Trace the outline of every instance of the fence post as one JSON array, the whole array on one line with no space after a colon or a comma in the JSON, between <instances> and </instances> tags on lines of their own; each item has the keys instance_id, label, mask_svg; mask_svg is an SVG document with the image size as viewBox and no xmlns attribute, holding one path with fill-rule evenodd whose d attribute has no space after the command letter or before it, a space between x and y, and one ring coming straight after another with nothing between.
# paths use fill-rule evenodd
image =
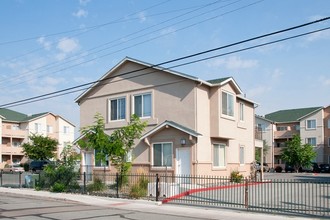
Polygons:
<instances>
[{"instance_id":1,"label":"fence post","mask_svg":"<svg viewBox=\"0 0 330 220\"><path fill-rule=\"evenodd\" d=\"M156 175L156 201L159 201L159 193L160 195L159 188L159 177L157 173Z\"/></svg>"},{"instance_id":2,"label":"fence post","mask_svg":"<svg viewBox=\"0 0 330 220\"><path fill-rule=\"evenodd\" d=\"M248 182L249 182L248 178L245 178L245 208L248 209L248 204L249 200L248 202L248 195L249 197L248 192Z\"/></svg>"},{"instance_id":3,"label":"fence post","mask_svg":"<svg viewBox=\"0 0 330 220\"><path fill-rule=\"evenodd\" d=\"M86 194L86 172L84 172L83 175L83 185L84 189L83 187L83 193Z\"/></svg>"},{"instance_id":4,"label":"fence post","mask_svg":"<svg viewBox=\"0 0 330 220\"><path fill-rule=\"evenodd\" d=\"M119 175L117 171L116 176L116 197L119 198Z\"/></svg>"},{"instance_id":5,"label":"fence post","mask_svg":"<svg viewBox=\"0 0 330 220\"><path fill-rule=\"evenodd\" d=\"M19 188L21 188L21 184L22 176L22 172L19 172Z\"/></svg>"},{"instance_id":6,"label":"fence post","mask_svg":"<svg viewBox=\"0 0 330 220\"><path fill-rule=\"evenodd\" d=\"M1 169L0 174L1 179L0 182L0 186L4 185L3 184L3 171Z\"/></svg>"}]
</instances>

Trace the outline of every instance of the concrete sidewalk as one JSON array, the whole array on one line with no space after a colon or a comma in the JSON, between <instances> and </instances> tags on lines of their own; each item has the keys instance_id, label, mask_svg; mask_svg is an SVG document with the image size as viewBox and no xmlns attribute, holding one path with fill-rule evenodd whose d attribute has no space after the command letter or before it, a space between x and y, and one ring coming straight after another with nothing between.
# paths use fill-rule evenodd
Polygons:
<instances>
[{"instance_id":1,"label":"concrete sidewalk","mask_svg":"<svg viewBox=\"0 0 330 220\"><path fill-rule=\"evenodd\" d=\"M42 197L46 199L65 200L72 201L83 204L108 208L137 211L145 213L165 213L171 215L208 219L219 219L223 220L236 219L270 220L293 219L302 219L302 217L298 217L278 215L271 214L247 212L243 211L218 208L193 207L189 206L173 205L162 205L158 202L142 200L134 200L110 198L75 194L57 193L53 193L46 191L36 191L32 189L22 189L6 188L0 187L0 194L8 193L9 194L13 194L31 197Z\"/></svg>"}]
</instances>

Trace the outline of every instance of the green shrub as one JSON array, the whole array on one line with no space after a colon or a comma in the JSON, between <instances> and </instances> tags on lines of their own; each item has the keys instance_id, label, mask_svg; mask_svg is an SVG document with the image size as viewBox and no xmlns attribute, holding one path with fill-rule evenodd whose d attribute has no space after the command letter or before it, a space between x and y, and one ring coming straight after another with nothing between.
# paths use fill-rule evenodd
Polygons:
<instances>
[{"instance_id":1,"label":"green shrub","mask_svg":"<svg viewBox=\"0 0 330 220\"><path fill-rule=\"evenodd\" d=\"M241 174L237 171L232 171L230 177L230 181L236 183L241 183L243 179L243 175Z\"/></svg>"},{"instance_id":2,"label":"green shrub","mask_svg":"<svg viewBox=\"0 0 330 220\"><path fill-rule=\"evenodd\" d=\"M103 183L103 181L99 178L96 177L93 182L93 183L87 185L87 190L88 192L92 192L103 191L107 189L107 187L105 183Z\"/></svg>"},{"instance_id":3,"label":"green shrub","mask_svg":"<svg viewBox=\"0 0 330 220\"><path fill-rule=\"evenodd\" d=\"M66 186L62 183L60 183L56 182L50 189L51 192L65 192L66 190Z\"/></svg>"},{"instance_id":4,"label":"green shrub","mask_svg":"<svg viewBox=\"0 0 330 220\"><path fill-rule=\"evenodd\" d=\"M143 197L147 195L148 185L149 182L148 179L143 176L142 175L139 179L138 183L132 185L130 190L129 197L132 198L137 199Z\"/></svg>"}]
</instances>

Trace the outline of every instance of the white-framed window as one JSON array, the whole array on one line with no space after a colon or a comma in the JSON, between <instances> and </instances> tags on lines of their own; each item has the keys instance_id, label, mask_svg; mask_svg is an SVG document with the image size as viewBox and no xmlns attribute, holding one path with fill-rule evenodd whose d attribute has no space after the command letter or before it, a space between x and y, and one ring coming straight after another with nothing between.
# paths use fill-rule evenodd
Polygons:
<instances>
[{"instance_id":1,"label":"white-framed window","mask_svg":"<svg viewBox=\"0 0 330 220\"><path fill-rule=\"evenodd\" d=\"M234 115L234 96L231 94L223 91L222 94L222 114L233 117Z\"/></svg>"},{"instance_id":2,"label":"white-framed window","mask_svg":"<svg viewBox=\"0 0 330 220\"><path fill-rule=\"evenodd\" d=\"M154 144L153 145L153 166L156 167L170 167L172 166L173 154L173 150L172 143L156 143Z\"/></svg>"},{"instance_id":3,"label":"white-framed window","mask_svg":"<svg viewBox=\"0 0 330 220\"><path fill-rule=\"evenodd\" d=\"M310 120L306 120L306 128L309 129L316 129L316 120L314 119L308 119Z\"/></svg>"},{"instance_id":4,"label":"white-framed window","mask_svg":"<svg viewBox=\"0 0 330 220\"><path fill-rule=\"evenodd\" d=\"M287 126L277 126L276 130L277 128L277 131L286 131L287 130Z\"/></svg>"},{"instance_id":5,"label":"white-framed window","mask_svg":"<svg viewBox=\"0 0 330 220\"><path fill-rule=\"evenodd\" d=\"M107 156L105 159L106 160L103 160L100 158L99 157L97 154L98 154L98 150L94 150L94 164L96 168L99 167L103 167L101 168L108 167L109 167L109 160Z\"/></svg>"},{"instance_id":6,"label":"white-framed window","mask_svg":"<svg viewBox=\"0 0 330 220\"><path fill-rule=\"evenodd\" d=\"M327 126L329 130L330 128L330 119L327 120Z\"/></svg>"},{"instance_id":7,"label":"white-framed window","mask_svg":"<svg viewBox=\"0 0 330 220\"><path fill-rule=\"evenodd\" d=\"M126 117L126 98L123 97L123 98L110 99L109 101L110 117L110 121L120 120L124 120Z\"/></svg>"},{"instance_id":8,"label":"white-framed window","mask_svg":"<svg viewBox=\"0 0 330 220\"><path fill-rule=\"evenodd\" d=\"M13 147L20 147L21 145L21 143L16 141L13 141L12 144Z\"/></svg>"},{"instance_id":9,"label":"white-framed window","mask_svg":"<svg viewBox=\"0 0 330 220\"><path fill-rule=\"evenodd\" d=\"M244 121L244 104L242 103L240 103L240 121Z\"/></svg>"},{"instance_id":10,"label":"white-framed window","mask_svg":"<svg viewBox=\"0 0 330 220\"><path fill-rule=\"evenodd\" d=\"M20 128L18 124L13 124L11 128L13 129L11 130L20 130Z\"/></svg>"},{"instance_id":11,"label":"white-framed window","mask_svg":"<svg viewBox=\"0 0 330 220\"><path fill-rule=\"evenodd\" d=\"M41 123L37 123L33 124L35 125L35 131L36 133L40 133L42 131L41 128Z\"/></svg>"},{"instance_id":12,"label":"white-framed window","mask_svg":"<svg viewBox=\"0 0 330 220\"><path fill-rule=\"evenodd\" d=\"M47 133L53 133L53 127L51 125L47 125Z\"/></svg>"},{"instance_id":13,"label":"white-framed window","mask_svg":"<svg viewBox=\"0 0 330 220\"><path fill-rule=\"evenodd\" d=\"M226 165L226 145L224 144L213 144L213 166L216 167L225 167Z\"/></svg>"},{"instance_id":14,"label":"white-framed window","mask_svg":"<svg viewBox=\"0 0 330 220\"><path fill-rule=\"evenodd\" d=\"M307 138L306 141L307 143L315 147L316 145L316 138L314 137L310 137L312 138Z\"/></svg>"},{"instance_id":15,"label":"white-framed window","mask_svg":"<svg viewBox=\"0 0 330 220\"><path fill-rule=\"evenodd\" d=\"M245 159L244 161L245 155L245 147L241 145L240 144L239 151L239 157L240 163L241 165L245 163Z\"/></svg>"},{"instance_id":16,"label":"white-framed window","mask_svg":"<svg viewBox=\"0 0 330 220\"><path fill-rule=\"evenodd\" d=\"M330 147L330 136L328 139L328 147Z\"/></svg>"},{"instance_id":17,"label":"white-framed window","mask_svg":"<svg viewBox=\"0 0 330 220\"><path fill-rule=\"evenodd\" d=\"M150 93L148 93L146 94L134 95L134 114L135 114L139 117L151 117L152 111L152 98Z\"/></svg>"},{"instance_id":18,"label":"white-framed window","mask_svg":"<svg viewBox=\"0 0 330 220\"><path fill-rule=\"evenodd\" d=\"M70 130L69 126L64 126L63 129L64 134L69 134Z\"/></svg>"}]
</instances>

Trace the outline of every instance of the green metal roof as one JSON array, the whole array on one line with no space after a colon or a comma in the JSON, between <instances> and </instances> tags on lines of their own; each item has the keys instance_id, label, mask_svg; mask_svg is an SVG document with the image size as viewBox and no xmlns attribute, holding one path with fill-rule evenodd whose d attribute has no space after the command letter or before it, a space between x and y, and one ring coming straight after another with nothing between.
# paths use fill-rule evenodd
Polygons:
<instances>
[{"instance_id":1,"label":"green metal roof","mask_svg":"<svg viewBox=\"0 0 330 220\"><path fill-rule=\"evenodd\" d=\"M212 84L219 84L226 80L232 78L230 77L226 77L225 78L221 78L210 80L208 80L206 81Z\"/></svg>"},{"instance_id":2,"label":"green metal roof","mask_svg":"<svg viewBox=\"0 0 330 220\"><path fill-rule=\"evenodd\" d=\"M0 115L4 117L3 121L23 122L29 121L33 119L41 116L47 114L47 112L43 113L40 113L32 115L28 115L15 111L9 109L1 108L0 109Z\"/></svg>"},{"instance_id":3,"label":"green metal roof","mask_svg":"<svg viewBox=\"0 0 330 220\"><path fill-rule=\"evenodd\" d=\"M304 108L296 109L282 110L278 111L268 114L265 115L265 118L272 121L277 122L294 122L299 121L299 119L306 116L319 109L322 109L322 107L312 107L310 108Z\"/></svg>"}]
</instances>

